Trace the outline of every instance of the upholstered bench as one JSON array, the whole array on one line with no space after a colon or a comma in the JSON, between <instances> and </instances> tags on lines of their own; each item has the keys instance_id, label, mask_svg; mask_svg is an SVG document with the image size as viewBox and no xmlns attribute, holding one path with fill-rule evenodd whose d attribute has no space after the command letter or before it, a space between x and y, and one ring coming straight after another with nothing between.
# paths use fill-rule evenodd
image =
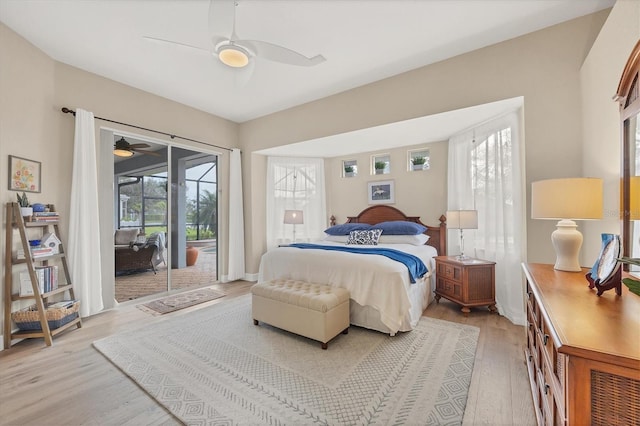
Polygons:
<instances>
[{"instance_id":1,"label":"upholstered bench","mask_svg":"<svg viewBox=\"0 0 640 426\"><path fill-rule=\"evenodd\" d=\"M349 325L349 293L346 289L294 280L282 279L277 279L253 285L251 289L252 297L252 313L255 326L261 321L284 330L322 342L322 349L327 349L327 342L332 339L340 333L347 334Z\"/></svg>"}]
</instances>

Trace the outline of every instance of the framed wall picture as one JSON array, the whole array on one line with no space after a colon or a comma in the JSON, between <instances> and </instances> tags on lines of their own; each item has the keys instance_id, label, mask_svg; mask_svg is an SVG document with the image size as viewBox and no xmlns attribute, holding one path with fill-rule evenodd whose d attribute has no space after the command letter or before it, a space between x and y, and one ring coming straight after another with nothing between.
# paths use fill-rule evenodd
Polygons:
<instances>
[{"instance_id":1,"label":"framed wall picture","mask_svg":"<svg viewBox=\"0 0 640 426\"><path fill-rule=\"evenodd\" d=\"M368 182L368 204L390 204L395 203L394 183L393 179L388 181L384 181Z\"/></svg>"},{"instance_id":2,"label":"framed wall picture","mask_svg":"<svg viewBox=\"0 0 640 426\"><path fill-rule=\"evenodd\" d=\"M40 162L9 155L9 181L8 185L10 190L41 193L41 164Z\"/></svg>"}]
</instances>

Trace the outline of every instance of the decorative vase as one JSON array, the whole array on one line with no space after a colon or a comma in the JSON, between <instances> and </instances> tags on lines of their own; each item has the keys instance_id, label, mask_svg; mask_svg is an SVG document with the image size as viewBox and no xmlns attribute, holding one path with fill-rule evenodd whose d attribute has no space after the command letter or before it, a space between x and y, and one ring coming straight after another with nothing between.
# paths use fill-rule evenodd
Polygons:
<instances>
[{"instance_id":1,"label":"decorative vase","mask_svg":"<svg viewBox=\"0 0 640 426\"><path fill-rule=\"evenodd\" d=\"M198 249L192 246L188 246L186 250L186 264L187 266L191 266L195 265L196 262L198 257L199 252Z\"/></svg>"},{"instance_id":2,"label":"decorative vase","mask_svg":"<svg viewBox=\"0 0 640 426\"><path fill-rule=\"evenodd\" d=\"M24 217L29 217L33 215L33 208L31 207L20 207L21 215Z\"/></svg>"},{"instance_id":3,"label":"decorative vase","mask_svg":"<svg viewBox=\"0 0 640 426\"><path fill-rule=\"evenodd\" d=\"M375 174L383 174L384 169L375 169Z\"/></svg>"},{"instance_id":4,"label":"decorative vase","mask_svg":"<svg viewBox=\"0 0 640 426\"><path fill-rule=\"evenodd\" d=\"M413 167L414 172L415 171L424 169L423 168L423 164L414 164Z\"/></svg>"}]
</instances>

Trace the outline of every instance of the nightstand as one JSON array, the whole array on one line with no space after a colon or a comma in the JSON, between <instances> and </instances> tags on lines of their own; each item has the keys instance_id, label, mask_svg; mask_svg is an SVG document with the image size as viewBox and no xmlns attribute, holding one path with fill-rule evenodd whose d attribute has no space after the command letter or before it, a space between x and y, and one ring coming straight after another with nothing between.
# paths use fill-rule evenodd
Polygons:
<instances>
[{"instance_id":1,"label":"nightstand","mask_svg":"<svg viewBox=\"0 0 640 426\"><path fill-rule=\"evenodd\" d=\"M491 312L496 312L495 299L495 262L471 258L457 261L456 256L436 256L435 260L436 264L436 283L435 298L438 304L441 296L462 306L462 311L466 316L470 311L470 307L487 306Z\"/></svg>"}]
</instances>

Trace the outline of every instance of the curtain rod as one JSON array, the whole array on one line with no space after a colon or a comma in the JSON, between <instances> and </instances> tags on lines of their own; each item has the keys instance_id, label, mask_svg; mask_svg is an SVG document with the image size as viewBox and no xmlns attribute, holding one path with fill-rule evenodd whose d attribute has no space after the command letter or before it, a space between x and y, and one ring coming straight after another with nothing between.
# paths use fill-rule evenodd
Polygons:
<instances>
[{"instance_id":1,"label":"curtain rod","mask_svg":"<svg viewBox=\"0 0 640 426\"><path fill-rule=\"evenodd\" d=\"M152 132L163 135L168 136L172 139L176 138L193 142L229 151L233 151L232 149L192 139L168 133L135 125L130 124L96 116L93 118L100 120L118 124L138 129ZM62 107L61 110L64 113L71 113L74 117L76 114L76 112L66 107Z\"/></svg>"}]
</instances>

